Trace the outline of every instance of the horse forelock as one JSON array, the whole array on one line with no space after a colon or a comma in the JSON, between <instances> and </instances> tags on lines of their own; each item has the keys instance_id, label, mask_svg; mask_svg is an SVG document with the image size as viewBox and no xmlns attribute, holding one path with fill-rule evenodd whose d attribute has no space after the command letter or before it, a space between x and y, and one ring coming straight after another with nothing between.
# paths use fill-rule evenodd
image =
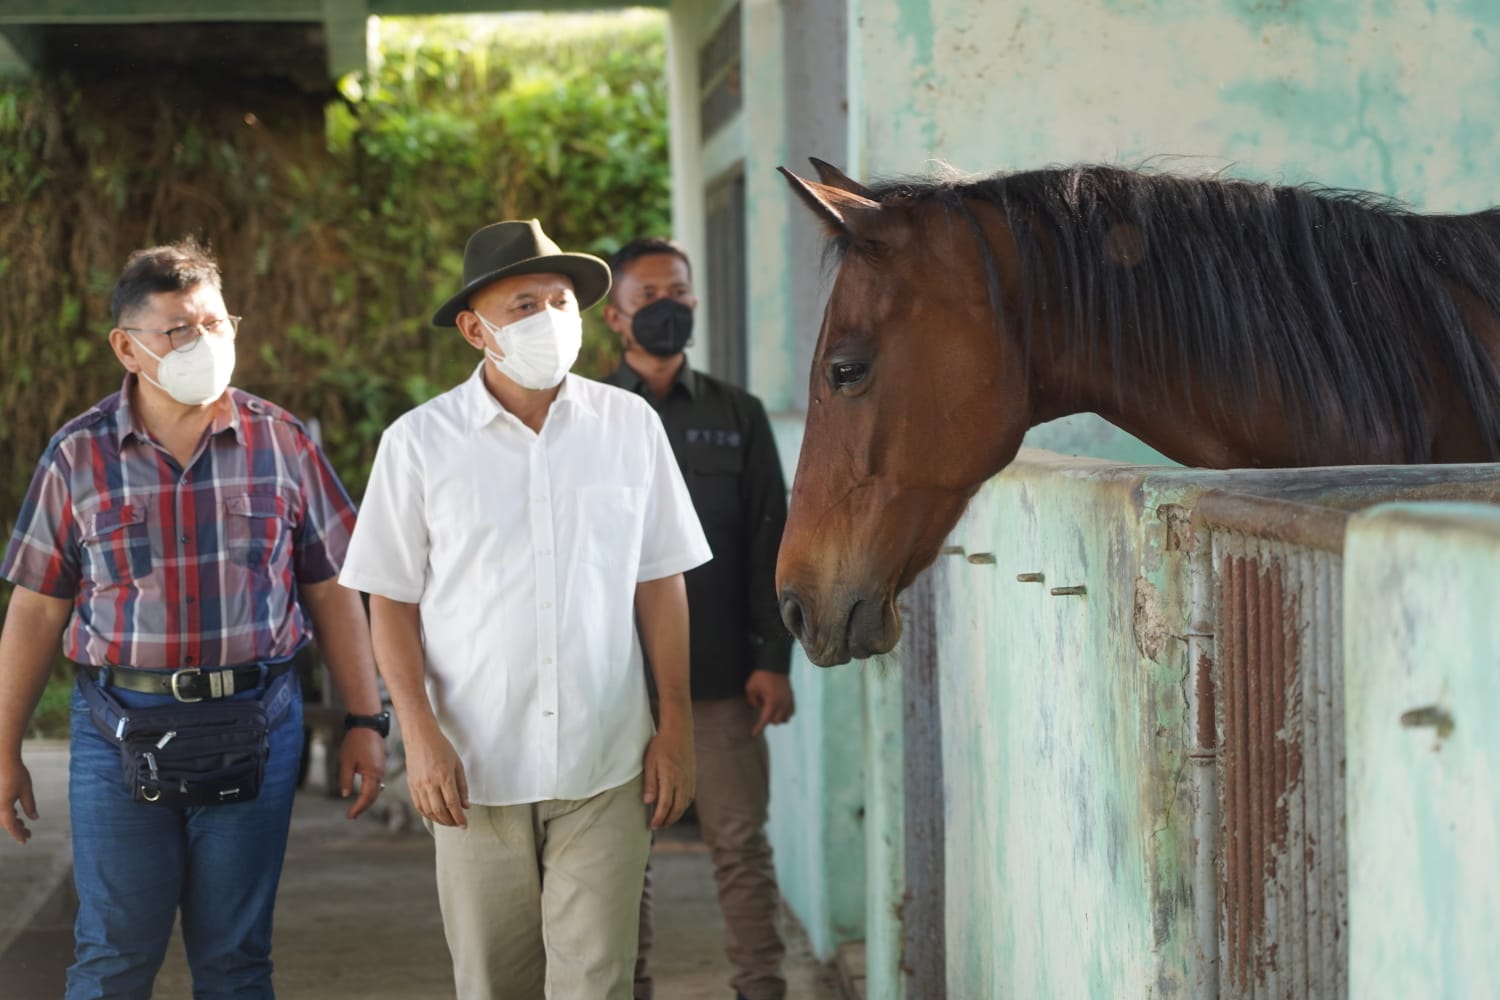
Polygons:
<instances>
[{"instance_id":1,"label":"horse forelock","mask_svg":"<svg viewBox=\"0 0 1500 1000\"><path fill-rule=\"evenodd\" d=\"M1125 384L1120 377L1127 360L1154 372L1174 366L1228 390L1218 403L1224 414L1249 412L1260 392L1259 379L1272 378L1302 433L1312 439L1330 412L1340 413L1362 440L1393 443L1413 461L1426 461L1432 432L1424 398L1442 366L1478 416L1492 459L1500 454L1500 374L1465 320L1457 288L1500 317L1500 210L1466 216L1423 216L1382 195L1309 185L1277 186L1244 180L1148 173L1105 166L1076 166L982 178L894 179L871 186L881 204L956 214L977 235L998 327L1001 274L974 207L991 204L1010 227L1020 256L1019 332L1028 355L1044 315L1065 340L1057 349L1112 363L1118 400L1143 402L1150 387ZM848 236L829 242L826 260L837 262L861 248Z\"/></svg>"}]
</instances>

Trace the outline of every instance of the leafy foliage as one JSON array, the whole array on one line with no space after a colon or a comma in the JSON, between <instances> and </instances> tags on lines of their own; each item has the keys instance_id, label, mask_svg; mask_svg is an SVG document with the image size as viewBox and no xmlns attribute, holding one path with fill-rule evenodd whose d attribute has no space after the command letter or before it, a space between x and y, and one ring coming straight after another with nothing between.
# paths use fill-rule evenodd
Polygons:
<instances>
[{"instance_id":1,"label":"leafy foliage","mask_svg":"<svg viewBox=\"0 0 1500 1000\"><path fill-rule=\"evenodd\" d=\"M479 355L453 335L429 326L430 311L459 283L463 242L473 230L496 219L537 217L566 248L607 254L630 237L669 231L664 22L658 15L569 18L573 31L532 30L474 38L458 19L422 19L385 28L384 60L363 78L344 81L342 99L325 106L272 88L163 75L134 81L126 93L114 82L44 79L0 89L0 349L8 374L0 385L0 444L10 476L0 489L0 523L11 526L35 459L59 424L119 386L120 372L106 342L109 287L130 249L195 233L209 240L221 262L230 309L245 314L236 383L323 423L329 453L354 494L360 493L379 433L396 415L465 378ZM613 337L592 314L579 371L598 375L615 364Z\"/></svg>"},{"instance_id":2,"label":"leafy foliage","mask_svg":"<svg viewBox=\"0 0 1500 1000\"><path fill-rule=\"evenodd\" d=\"M460 284L462 246L472 231L496 219L537 217L564 248L607 254L631 237L669 232L665 20L658 12L506 20L504 32L476 32L467 19L381 21L382 57L366 75L343 81L332 104L265 81L190 76L185 70L132 71L126 88L118 76L46 78L0 87L0 381L0 526L8 538L37 458L60 424L119 387L122 373L107 344L110 288L129 251L194 233L211 243L220 261L230 310L244 315L235 383L322 424L325 449L353 495L361 495L379 435L400 413L465 379L480 356L453 332L430 327L430 312ZM586 317L584 351L575 370L597 376L615 366L617 346L595 311Z\"/></svg>"}]
</instances>

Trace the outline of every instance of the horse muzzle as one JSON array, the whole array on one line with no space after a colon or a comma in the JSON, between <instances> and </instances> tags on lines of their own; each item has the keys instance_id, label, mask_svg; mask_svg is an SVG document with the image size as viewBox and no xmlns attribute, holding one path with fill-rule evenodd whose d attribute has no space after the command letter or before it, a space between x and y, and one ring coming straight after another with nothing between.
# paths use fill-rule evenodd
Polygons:
<instances>
[{"instance_id":1,"label":"horse muzzle","mask_svg":"<svg viewBox=\"0 0 1500 1000\"><path fill-rule=\"evenodd\" d=\"M780 608L783 621L789 631L803 646L810 660L818 666L827 667L888 652L900 640L901 624L891 599L853 593L832 603L831 613L821 612L817 605L805 600L793 586L781 591Z\"/></svg>"}]
</instances>

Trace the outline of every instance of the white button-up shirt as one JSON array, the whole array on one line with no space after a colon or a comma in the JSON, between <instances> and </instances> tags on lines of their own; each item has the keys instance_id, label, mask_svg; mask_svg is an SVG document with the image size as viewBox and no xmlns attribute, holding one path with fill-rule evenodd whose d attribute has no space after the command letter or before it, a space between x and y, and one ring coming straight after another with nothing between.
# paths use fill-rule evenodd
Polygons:
<instances>
[{"instance_id":1,"label":"white button-up shirt","mask_svg":"<svg viewBox=\"0 0 1500 1000\"><path fill-rule=\"evenodd\" d=\"M472 803L494 806L588 797L636 777L653 730L634 615L635 584L677 574L708 561L711 554L659 420L646 402L622 390L568 374L538 435L500 405L481 381L482 367L463 384L400 417L383 435L340 579L345 586L420 607L427 687L438 721L463 762Z\"/></svg>"}]
</instances>

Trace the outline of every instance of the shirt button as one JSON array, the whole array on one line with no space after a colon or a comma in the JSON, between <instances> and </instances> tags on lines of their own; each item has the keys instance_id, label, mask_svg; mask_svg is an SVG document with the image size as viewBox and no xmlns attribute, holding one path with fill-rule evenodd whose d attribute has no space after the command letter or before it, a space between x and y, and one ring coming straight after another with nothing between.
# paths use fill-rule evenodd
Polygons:
<instances>
[{"instance_id":1,"label":"shirt button","mask_svg":"<svg viewBox=\"0 0 1500 1000\"><path fill-rule=\"evenodd\" d=\"M548 609L552 606L550 601L543 601L540 606L544 609Z\"/></svg>"},{"instance_id":2,"label":"shirt button","mask_svg":"<svg viewBox=\"0 0 1500 1000\"><path fill-rule=\"evenodd\" d=\"M552 717L554 714L554 712L550 710L543 710L542 715L545 717Z\"/></svg>"},{"instance_id":3,"label":"shirt button","mask_svg":"<svg viewBox=\"0 0 1500 1000\"><path fill-rule=\"evenodd\" d=\"M547 496L537 496L534 500L538 503L545 503L549 500Z\"/></svg>"},{"instance_id":4,"label":"shirt button","mask_svg":"<svg viewBox=\"0 0 1500 1000\"><path fill-rule=\"evenodd\" d=\"M185 599L186 603L190 605L194 603L195 599L192 595L188 595Z\"/></svg>"},{"instance_id":5,"label":"shirt button","mask_svg":"<svg viewBox=\"0 0 1500 1000\"><path fill-rule=\"evenodd\" d=\"M554 660L550 657L544 657L544 663L550 665Z\"/></svg>"},{"instance_id":6,"label":"shirt button","mask_svg":"<svg viewBox=\"0 0 1500 1000\"><path fill-rule=\"evenodd\" d=\"M179 537L182 544L189 544L189 537L185 534Z\"/></svg>"},{"instance_id":7,"label":"shirt button","mask_svg":"<svg viewBox=\"0 0 1500 1000\"><path fill-rule=\"evenodd\" d=\"M551 556L551 550L545 548L538 551L541 556Z\"/></svg>"},{"instance_id":8,"label":"shirt button","mask_svg":"<svg viewBox=\"0 0 1500 1000\"><path fill-rule=\"evenodd\" d=\"M184 663L191 666L195 659L190 655L184 657Z\"/></svg>"}]
</instances>

